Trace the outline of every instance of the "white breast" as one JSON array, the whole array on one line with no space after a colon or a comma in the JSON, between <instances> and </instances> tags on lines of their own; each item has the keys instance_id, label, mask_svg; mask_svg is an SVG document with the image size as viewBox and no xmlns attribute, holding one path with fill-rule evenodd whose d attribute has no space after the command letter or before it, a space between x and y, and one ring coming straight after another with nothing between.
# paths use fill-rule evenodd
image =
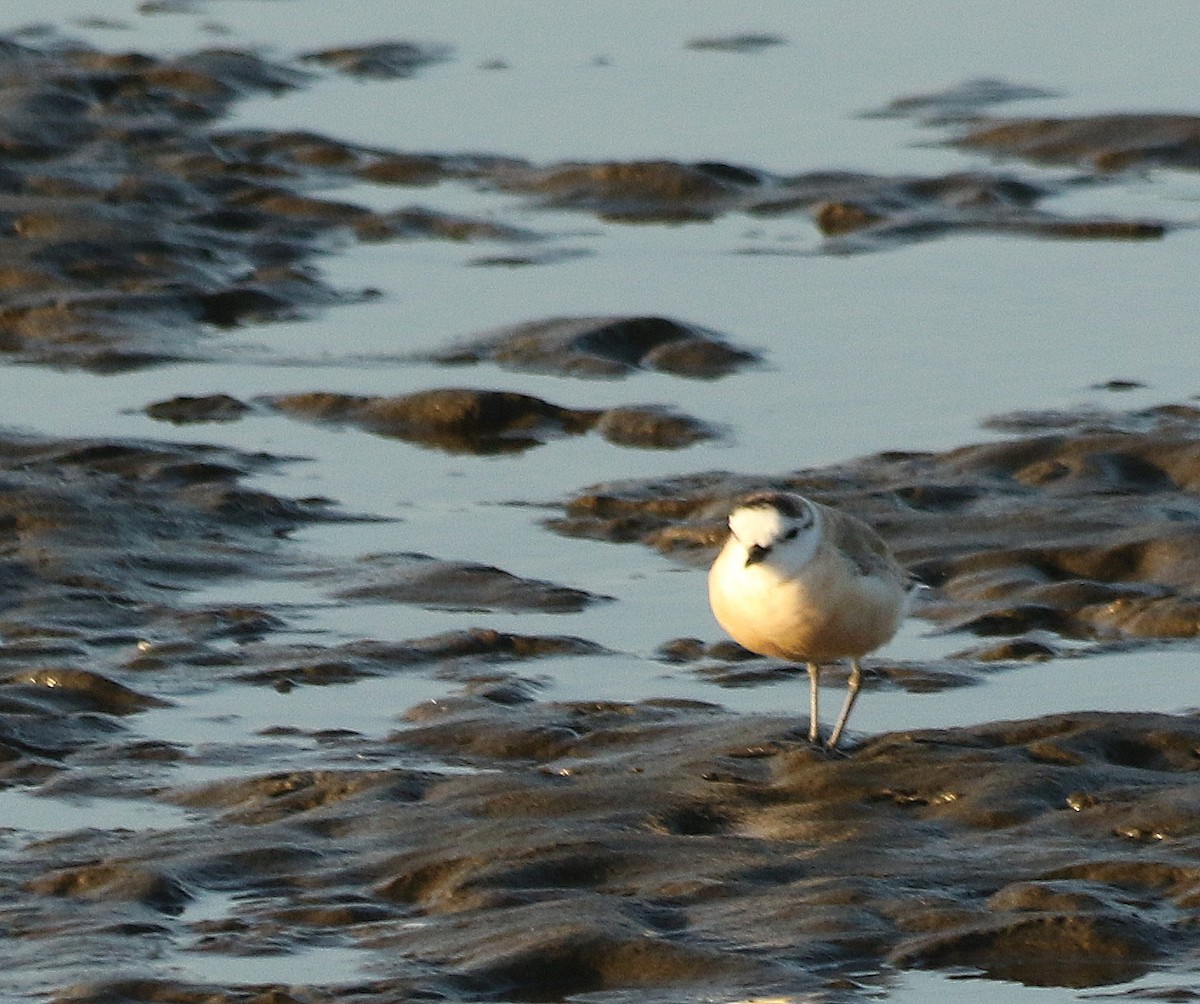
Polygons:
<instances>
[{"instance_id":1,"label":"white breast","mask_svg":"<svg viewBox=\"0 0 1200 1004\"><path fill-rule=\"evenodd\" d=\"M810 561L788 576L766 561L745 566L746 549L732 536L709 573L709 600L718 622L734 639L753 652L796 661L826 662L845 657L858 657L886 643L896 632L905 610L905 592L900 574L866 575L823 540Z\"/></svg>"}]
</instances>

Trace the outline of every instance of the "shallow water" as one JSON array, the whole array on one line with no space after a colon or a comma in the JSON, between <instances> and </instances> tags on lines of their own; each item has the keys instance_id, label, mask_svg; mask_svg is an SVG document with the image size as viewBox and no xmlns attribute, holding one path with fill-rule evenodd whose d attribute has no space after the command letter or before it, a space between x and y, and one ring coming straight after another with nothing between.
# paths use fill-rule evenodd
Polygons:
<instances>
[{"instance_id":1,"label":"shallow water","mask_svg":"<svg viewBox=\"0 0 1200 1004\"><path fill-rule=\"evenodd\" d=\"M22 839L91 828L113 830L167 829L185 824L189 818L187 812L177 807L140 801L85 797L48 797L31 794L19 787L0 790L0 818L6 821L0 832Z\"/></svg>"},{"instance_id":2,"label":"shallow water","mask_svg":"<svg viewBox=\"0 0 1200 1004\"><path fill-rule=\"evenodd\" d=\"M301 320L219 334L220 360L107 376L24 366L0 368L0 425L54 435L99 434L218 444L303 459L257 476L259 486L286 496L322 496L389 521L310 526L294 535L295 547L326 556L410 550L495 564L511 572L617 597L578 614L487 615L332 601L315 581L282 579L212 587L192 600L279 604L292 639L408 639L469 626L582 635L615 654L543 660L526 669L547 699L588 700L684 697L751 712L804 706L803 680L725 690L652 656L668 637L718 638L704 598L703 573L643 549L555 537L541 526L545 510L506 503L553 501L591 482L719 469L769 474L889 449L939 449L987 437L978 420L1003 410L1113 404L1113 394L1093 386L1120 377L1147 385L1119 397L1121 407L1184 400L1197 393L1196 369L1183 349L1195 339L1194 273L1200 230L1180 229L1153 243L1034 241L1022 237L956 236L865 255L824 255L816 228L796 216L756 219L733 214L708 223L627 226L564 211L532 210L526 200L455 183L414 190L354 183L336 196L379 208L421 204L536 230L562 260L520 268L479 265L503 246L402 241L338 248L318 263L335 287L380 290L383 296ZM450 45L454 56L404 80L365 82L322 72L303 90L238 104L229 126L308 129L390 149L498 153L544 162L645 157L722 161L787 173L825 169L948 174L984 162L980 156L936 145L944 133L906 120L861 117L895 97L989 75L1048 88L1059 96L1004 105L1004 112L1046 114L1112 110L1193 111L1199 75L1192 45L1200 16L1193 4L1093 5L1087 18L1033 4L926 4L921 15L779 2L746 7L726 1L555 7L529 2L423 4L360 0L331 19L324 0L216 0L164 12L91 0L8 0L0 14L0 30L41 20L104 48L184 51L205 45L264 47L278 57L329 44L401 37ZM594 437L557 441L515 457L454 456L367 434L257 414L232 424L175 427L146 418L145 404L176 395L224 392L239 397L317 389L387 395L453 384L519 390L582 408L657 401L726 428L725 439L676 452L622 449ZM619 381L590 382L502 371L490 366L451 370L406 359L492 327L562 314L661 314L707 326L765 354L767 364L711 384L645 373ZM861 732L955 725L1081 709L1184 711L1195 706L1196 648L1180 645L999 671L976 686L920 695L880 689L866 694L853 724ZM232 750L278 769L318 762L316 746L262 740L273 725L385 735L406 707L444 697L455 685L416 671L324 689L204 688L131 723L139 736ZM1198 221L1200 177L1159 170L1111 187L1082 188L1055 201L1054 210ZM30 835L87 827L169 827L174 811L112 801L81 804L0 792L0 826ZM947 999L968 987L973 999L1051 1004L1078 995L909 972L885 991L892 1000ZM188 978L271 981L268 962L215 955L177 963ZM964 645L913 620L879 658L937 658ZM686 49L687 39L735 31L775 32L786 42L751 55ZM356 965L356 950L331 948L280 958L280 977ZM208 770L181 763L179 779L208 780ZM1014 175L1036 178L1040 169L1013 164Z\"/></svg>"},{"instance_id":3,"label":"shallow water","mask_svg":"<svg viewBox=\"0 0 1200 1004\"><path fill-rule=\"evenodd\" d=\"M958 974L911 970L897 974L886 982L886 991L879 996L896 1004L961 1001L966 993L975 1004L1063 1004L1068 1001L1086 1000L1129 999L1171 1000L1174 992L1188 995L1191 982L1179 983L1168 974L1154 973L1112 989L1100 989L1083 992L1051 987L1032 987L1005 981L980 980L968 973Z\"/></svg>"}]
</instances>

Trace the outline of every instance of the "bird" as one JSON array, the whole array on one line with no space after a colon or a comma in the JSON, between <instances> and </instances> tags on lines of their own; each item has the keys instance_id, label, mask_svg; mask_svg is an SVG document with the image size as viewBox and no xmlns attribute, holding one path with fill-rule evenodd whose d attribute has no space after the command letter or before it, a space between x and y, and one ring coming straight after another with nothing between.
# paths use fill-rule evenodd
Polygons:
<instances>
[{"instance_id":1,"label":"bird","mask_svg":"<svg viewBox=\"0 0 1200 1004\"><path fill-rule=\"evenodd\" d=\"M837 748L862 684L861 657L887 643L895 634L908 611L913 587L911 578L873 528L853 516L794 493L769 491L752 494L738 501L728 518L729 536L710 569L708 580L709 604L719 625L739 643L753 653L806 664L810 683L810 712L809 741L819 745L818 688L822 663L849 658L851 670L844 704L825 745L832 750Z\"/></svg>"}]
</instances>

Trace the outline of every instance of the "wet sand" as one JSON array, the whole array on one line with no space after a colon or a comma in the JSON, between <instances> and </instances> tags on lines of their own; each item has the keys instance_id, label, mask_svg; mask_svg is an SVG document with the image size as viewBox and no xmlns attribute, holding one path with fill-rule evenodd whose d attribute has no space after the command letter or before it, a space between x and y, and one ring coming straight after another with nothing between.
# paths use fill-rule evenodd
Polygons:
<instances>
[{"instance_id":1,"label":"wet sand","mask_svg":"<svg viewBox=\"0 0 1200 1004\"><path fill-rule=\"evenodd\" d=\"M1094 987L1128 980L1195 953L1197 723L1194 715L1077 714L863 737L838 756L808 746L803 719L731 713L699 702L539 701L537 659L596 654L596 642L567 634L464 630L391 642L282 639L287 617L267 604L197 606L189 597L211 582L317 581L334 602L379 601L465 611L573 611L611 598L480 562L405 551L320 562L288 538L314 521L368 519L327 499L284 497L247 486L254 473L295 460L222 448L93 437L83 428L75 438L1 436L0 785L49 798L108 798L188 810L161 829L87 827L32 839L0 829L0 925L12 956L4 979L53 1000L84 1002L539 1000L788 995L840 1001L856 995L855 974L889 967L961 967L1034 986ZM353 302L369 291L330 289L310 265L337 241L498 240L511 264L537 257L540 235L434 211L379 212L322 194L347 176L410 187L455 177L584 215L641 224L789 213L816 221L830 252L870 252L968 230L1065 239L1156 239L1172 227L1162 220L1063 217L1040 206L1057 189L987 171L944 177L880 177L837 172L784 176L747 165L654 161L536 165L511 158L366 149L316 135L221 130L220 117L241 94L303 86L308 63L374 76L412 74L444 54L406 45L312 53L292 64L218 51L171 59L5 42L6 75L0 347L10 361L105 372L215 356L222 331ZM753 487L797 489L870 520L929 588L917 614L964 641L956 656L920 665L872 664L868 687L948 688L1021 664L1194 639L1200 624L1200 412L1185 402L1153 410L1016 414L994 420L994 440L940 452L894 452L807 470L736 475L712 472L578 488L547 520L548 533L652 547L688 564L711 558L733 497ZM594 431L618 445L674 450L722 431L653 402L603 410L572 405L569 382L647 371L714 384L763 358L720 333L661 317L554 317L451 342L434 360L459 379L479 362L562 376L563 401L464 386L393 397L314 390L243 400L228 394L144 402L152 417L183 424L240 421L260 409L467 454L517 455L552 438ZM278 727L264 740L311 743L320 767L278 770L261 748L233 751L139 737L137 716L203 689L328 686L421 671L454 684L454 696L409 708L389 736ZM1065 160L1096 184L1142 161L1190 168L1191 120L1146 116L1072 122L981 121L1004 87L895 102L888 114L939 112L960 141L1015 157ZM159 964L164 955L264 959L330 949L362 953L358 972L329 972L311 985L180 978ZM701 639L671 638L665 622L661 657L713 678L746 683L795 671ZM695 40L703 48L770 44L749 36ZM178 780L181 766L224 774L218 781ZM222 895L235 905L212 917L205 902Z\"/></svg>"}]
</instances>

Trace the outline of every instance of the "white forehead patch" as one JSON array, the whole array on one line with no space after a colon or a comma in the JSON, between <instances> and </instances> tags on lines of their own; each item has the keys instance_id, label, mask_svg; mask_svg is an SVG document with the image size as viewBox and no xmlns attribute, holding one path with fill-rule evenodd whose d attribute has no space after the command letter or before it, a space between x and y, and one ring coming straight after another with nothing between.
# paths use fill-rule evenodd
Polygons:
<instances>
[{"instance_id":1,"label":"white forehead patch","mask_svg":"<svg viewBox=\"0 0 1200 1004\"><path fill-rule=\"evenodd\" d=\"M782 536L790 522L776 508L769 506L754 506L736 509L729 517L729 526L734 536L744 545L748 547L755 545L762 547L770 547Z\"/></svg>"},{"instance_id":2,"label":"white forehead patch","mask_svg":"<svg viewBox=\"0 0 1200 1004\"><path fill-rule=\"evenodd\" d=\"M756 497L734 510L728 519L732 535L747 552L756 547L768 553L770 565L777 570L786 569L797 571L813 558L820 545L822 534L822 523L819 510L805 500L795 496L783 496L779 503L768 497Z\"/></svg>"}]
</instances>

